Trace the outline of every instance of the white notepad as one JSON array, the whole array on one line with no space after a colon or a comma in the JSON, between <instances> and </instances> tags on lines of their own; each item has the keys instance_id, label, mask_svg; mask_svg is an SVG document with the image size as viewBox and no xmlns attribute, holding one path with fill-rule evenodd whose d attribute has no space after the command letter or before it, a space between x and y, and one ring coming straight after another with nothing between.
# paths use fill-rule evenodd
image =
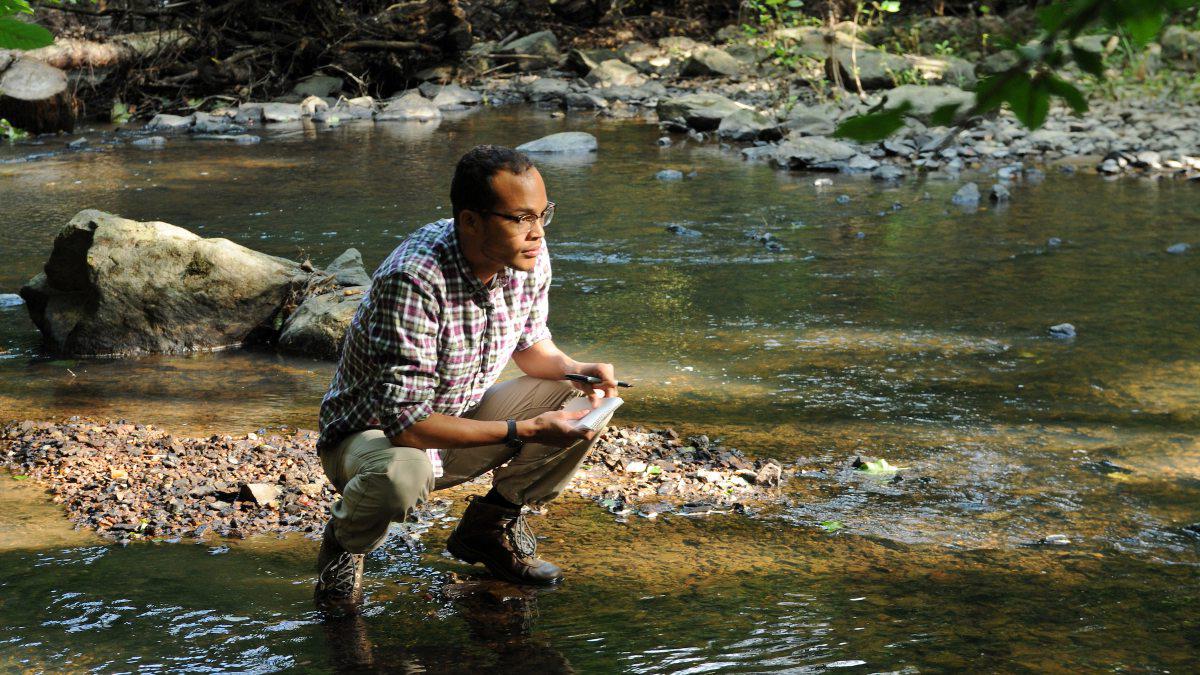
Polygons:
<instances>
[{"instance_id":1,"label":"white notepad","mask_svg":"<svg viewBox=\"0 0 1200 675\"><path fill-rule=\"evenodd\" d=\"M603 398L599 405L581 419L576 422L577 428L585 428L592 431L596 430L601 426L608 415L613 412L623 404L623 399L619 397Z\"/></svg>"}]
</instances>

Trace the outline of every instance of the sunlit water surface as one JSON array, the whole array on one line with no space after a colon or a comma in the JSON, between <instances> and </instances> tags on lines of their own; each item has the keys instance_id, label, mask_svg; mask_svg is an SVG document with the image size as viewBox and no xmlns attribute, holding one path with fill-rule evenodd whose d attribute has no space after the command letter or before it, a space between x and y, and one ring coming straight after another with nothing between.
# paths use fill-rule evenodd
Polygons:
<instances>
[{"instance_id":1,"label":"sunlit water surface","mask_svg":"<svg viewBox=\"0 0 1200 675\"><path fill-rule=\"evenodd\" d=\"M111 547L71 528L35 486L0 479L0 668L51 671L269 671L349 668L555 672L768 672L1193 670L1200 665L1200 540L1182 528L1200 520L1199 257L1165 253L1176 242L1200 243L1200 191L1192 184L1061 176L1015 187L1012 205L969 213L948 204L957 182L930 180L890 187L836 175L832 187L741 161L736 152L685 141L660 149L654 125L518 110L490 110L430 126L393 124L281 130L254 147L174 140L163 150L113 149L0 166L0 294L11 294L40 269L56 231L80 209L98 208L141 220L161 220L276 254L323 264L353 245L373 268L409 231L448 213L447 185L457 156L480 141L514 145L554 131L585 129L600 138L595 158L538 161L560 213L548 233L555 271L550 322L558 343L578 358L613 361L622 377L637 381L620 421L706 432L755 455L797 463L805 472L787 488L787 505L759 517L667 518L619 523L593 506L569 498L536 521L545 556L565 564L570 579L559 589L537 592L475 584L442 589L442 570L469 571L440 554L447 530L437 525L415 552L395 540L368 561L369 616L353 623L321 625L309 609L316 543L300 538ZM331 364L250 351L115 361L65 360L44 354L24 307L0 295L0 417L49 419L78 414L160 424L185 433L244 432L275 424L312 428ZM857 453L884 458L905 469L898 484L843 469ZM1078 327L1074 341L1053 340L1046 328L1065 321ZM681 183L653 179L662 167L697 173ZM784 246L772 253L747 234L766 231ZM1050 533L1067 535L1069 547L1029 546ZM698 230L697 239L667 233L670 223ZM832 535L818 525L834 519L846 528ZM0 148L0 159L32 150Z\"/></svg>"}]
</instances>

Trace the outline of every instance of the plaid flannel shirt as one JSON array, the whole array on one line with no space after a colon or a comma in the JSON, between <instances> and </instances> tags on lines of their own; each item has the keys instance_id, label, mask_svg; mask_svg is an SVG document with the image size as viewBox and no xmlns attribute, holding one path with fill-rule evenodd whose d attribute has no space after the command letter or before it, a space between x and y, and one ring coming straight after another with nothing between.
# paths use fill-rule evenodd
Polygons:
<instances>
[{"instance_id":1,"label":"plaid flannel shirt","mask_svg":"<svg viewBox=\"0 0 1200 675\"><path fill-rule=\"evenodd\" d=\"M433 413L460 416L478 403L487 389L495 382L511 354L552 336L546 325L551 268L545 245L531 273L503 269L485 286L472 271L461 250L453 219L444 219L423 226L403 241L375 271L369 292L357 310L345 335L340 361L320 409L318 453L333 448L348 435L376 427L392 437ZM427 451L436 476L442 475L440 454L435 448Z\"/></svg>"}]
</instances>

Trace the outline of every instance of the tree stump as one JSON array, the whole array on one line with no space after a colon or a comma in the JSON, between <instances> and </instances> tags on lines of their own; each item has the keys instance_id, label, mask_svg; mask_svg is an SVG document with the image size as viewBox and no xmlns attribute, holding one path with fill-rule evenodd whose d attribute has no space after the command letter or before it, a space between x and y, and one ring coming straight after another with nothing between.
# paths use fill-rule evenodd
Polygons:
<instances>
[{"instance_id":1,"label":"tree stump","mask_svg":"<svg viewBox=\"0 0 1200 675\"><path fill-rule=\"evenodd\" d=\"M73 132L77 113L75 100L68 87L66 74L61 70L40 61L18 57L0 74L0 118L6 119L14 126L35 134L60 131Z\"/></svg>"}]
</instances>

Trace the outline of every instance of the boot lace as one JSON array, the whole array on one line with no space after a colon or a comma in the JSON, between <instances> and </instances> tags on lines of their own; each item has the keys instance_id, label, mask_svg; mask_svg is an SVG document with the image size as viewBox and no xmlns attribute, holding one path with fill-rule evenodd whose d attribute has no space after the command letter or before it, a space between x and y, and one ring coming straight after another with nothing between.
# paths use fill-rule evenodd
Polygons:
<instances>
[{"instance_id":1,"label":"boot lace","mask_svg":"<svg viewBox=\"0 0 1200 675\"><path fill-rule=\"evenodd\" d=\"M537 546L536 537L527 522L524 514L519 514L506 528L508 538L515 551L523 557L535 557Z\"/></svg>"},{"instance_id":2,"label":"boot lace","mask_svg":"<svg viewBox=\"0 0 1200 675\"><path fill-rule=\"evenodd\" d=\"M363 554L352 554L348 552L343 552L326 566L319 576L320 581L325 589L332 595L342 597L348 597L353 594L356 584L359 567L363 558Z\"/></svg>"}]
</instances>

